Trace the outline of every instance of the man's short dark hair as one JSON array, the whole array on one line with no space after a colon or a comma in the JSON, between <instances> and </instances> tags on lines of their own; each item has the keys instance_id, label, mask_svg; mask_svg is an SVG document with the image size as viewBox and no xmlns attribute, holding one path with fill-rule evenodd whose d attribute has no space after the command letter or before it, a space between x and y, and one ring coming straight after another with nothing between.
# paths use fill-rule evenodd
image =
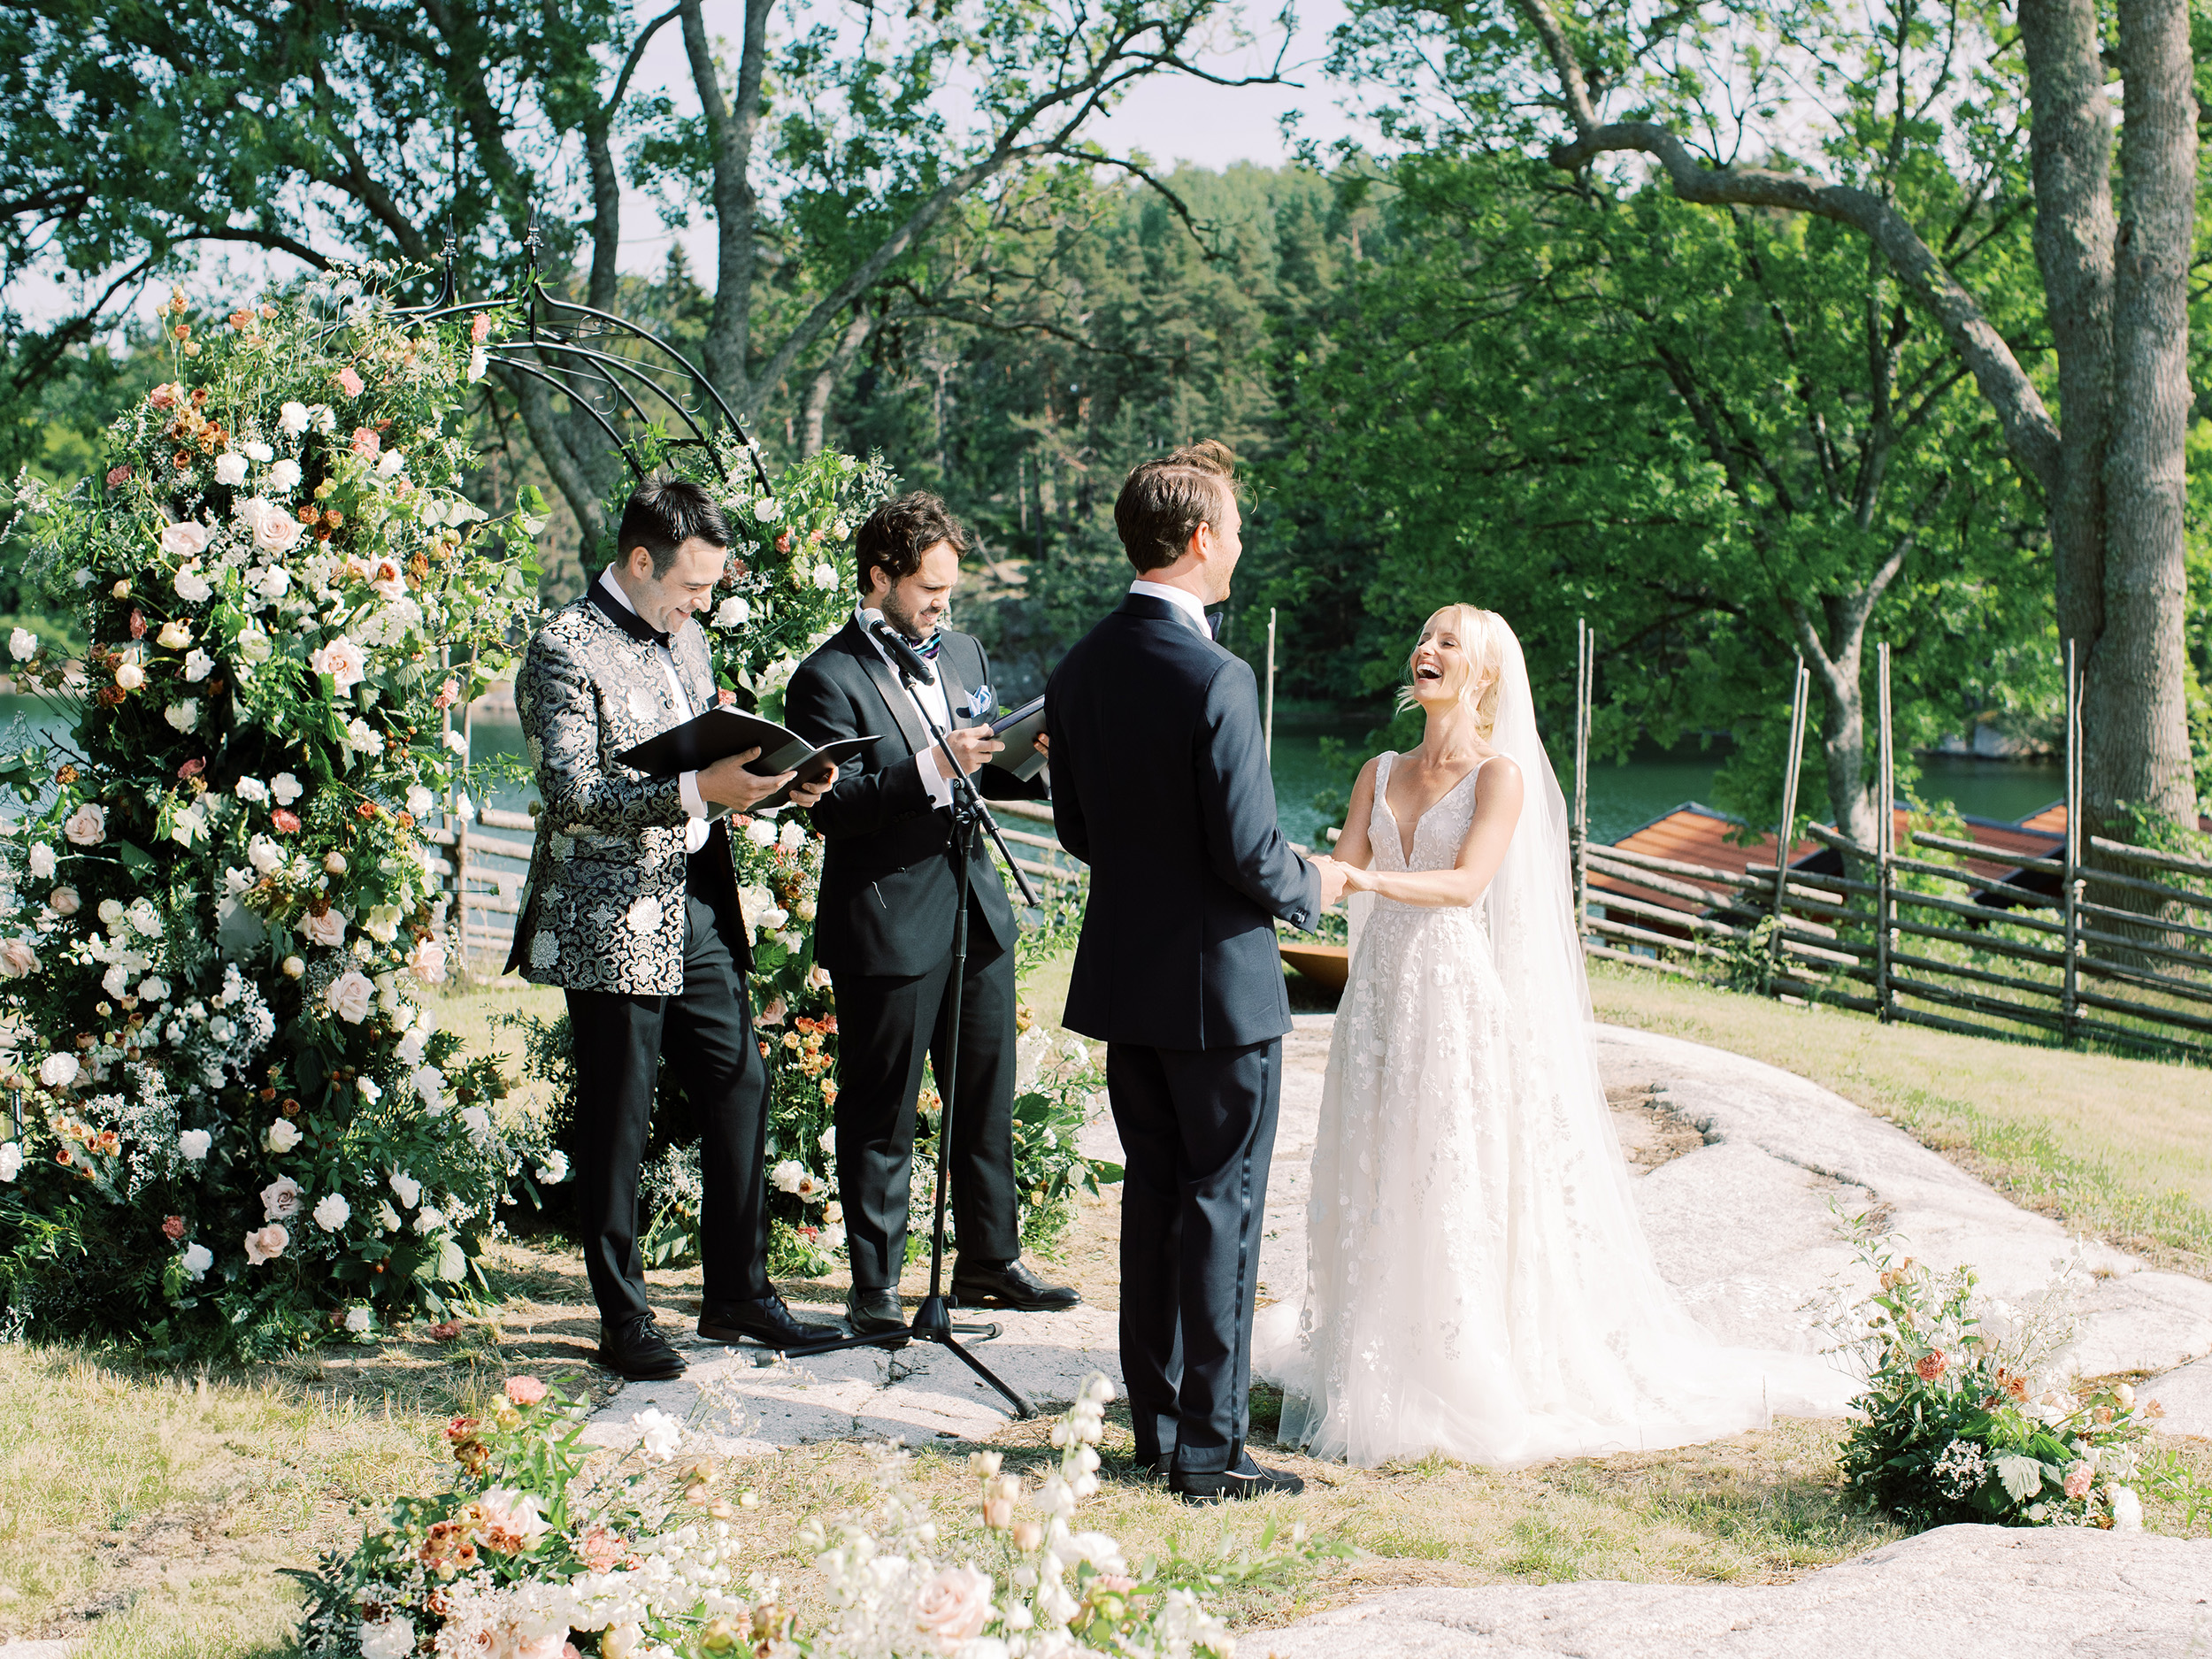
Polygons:
<instances>
[{"instance_id":1,"label":"man's short dark hair","mask_svg":"<svg viewBox=\"0 0 2212 1659\"><path fill-rule=\"evenodd\" d=\"M1141 463L1128 474L1115 505L1115 524L1129 559L1141 574L1169 566L1183 556L1200 524L1218 526L1239 491L1234 454L1218 441L1206 440L1178 449L1165 457Z\"/></svg>"},{"instance_id":2,"label":"man's short dark hair","mask_svg":"<svg viewBox=\"0 0 2212 1659\"><path fill-rule=\"evenodd\" d=\"M880 569L890 587L918 571L924 553L941 541L949 542L956 555L966 553L969 544L967 530L938 495L918 490L887 500L873 511L859 527L855 541L858 588L865 595L871 587L870 572Z\"/></svg>"},{"instance_id":3,"label":"man's short dark hair","mask_svg":"<svg viewBox=\"0 0 2212 1659\"><path fill-rule=\"evenodd\" d=\"M650 480L633 493L626 505L618 530L616 559L618 566L626 565L632 549L641 547L649 554L654 580L664 579L682 543L695 536L719 548L728 548L732 539L726 516L703 487L684 479Z\"/></svg>"}]
</instances>

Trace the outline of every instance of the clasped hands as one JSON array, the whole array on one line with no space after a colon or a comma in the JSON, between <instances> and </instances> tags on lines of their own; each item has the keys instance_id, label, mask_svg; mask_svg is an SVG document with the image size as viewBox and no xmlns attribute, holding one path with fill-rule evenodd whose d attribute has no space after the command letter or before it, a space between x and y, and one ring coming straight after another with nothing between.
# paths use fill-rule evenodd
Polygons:
<instances>
[{"instance_id":1,"label":"clasped hands","mask_svg":"<svg viewBox=\"0 0 2212 1659\"><path fill-rule=\"evenodd\" d=\"M1324 908L1335 904L1346 893L1371 890L1374 884L1371 872L1365 869L1346 864L1328 855L1317 853L1309 859L1320 877L1322 887L1321 902Z\"/></svg>"}]
</instances>

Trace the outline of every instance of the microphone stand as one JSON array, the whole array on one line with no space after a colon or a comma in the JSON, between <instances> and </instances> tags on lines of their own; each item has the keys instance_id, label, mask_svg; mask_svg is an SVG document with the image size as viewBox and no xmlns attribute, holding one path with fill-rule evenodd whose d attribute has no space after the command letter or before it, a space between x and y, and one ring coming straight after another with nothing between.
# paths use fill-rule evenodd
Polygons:
<instances>
[{"instance_id":1,"label":"microphone stand","mask_svg":"<svg viewBox=\"0 0 2212 1659\"><path fill-rule=\"evenodd\" d=\"M964 1333L989 1340L1000 1334L1000 1325L954 1326L942 1282L949 1180L948 1158L958 1073L962 1004L968 941L972 861L978 827L987 829L1002 856L1026 906L1036 909L1041 902L1014 858L972 778L949 747L948 734L918 696L912 700L944 761L953 791L951 852L957 898L953 941L953 963L948 993L946 1064L938 1080L941 1102L935 1174L929 1290L904 1330L833 1339L786 1348L787 1356L795 1358L867 1346L894 1348L911 1340L932 1342L949 1350L1009 1402L1019 1419L1034 1418L1037 1409L1023 1394L996 1375L956 1340ZM891 652L892 660L910 694L925 680L899 652Z\"/></svg>"}]
</instances>

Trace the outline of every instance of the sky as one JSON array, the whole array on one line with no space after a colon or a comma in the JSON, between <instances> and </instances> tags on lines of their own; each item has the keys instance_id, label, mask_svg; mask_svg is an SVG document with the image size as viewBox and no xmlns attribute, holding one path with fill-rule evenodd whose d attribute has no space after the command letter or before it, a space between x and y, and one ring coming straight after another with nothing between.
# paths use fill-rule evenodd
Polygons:
<instances>
[{"instance_id":1,"label":"sky","mask_svg":"<svg viewBox=\"0 0 2212 1659\"><path fill-rule=\"evenodd\" d=\"M1280 124L1286 112L1297 111L1303 135L1325 142L1353 133L1355 125L1338 105L1343 93L1320 74L1329 33L1345 16L1343 0L1303 0L1308 15L1299 18L1281 73L1290 84L1222 88L1180 75L1151 77L1137 83L1120 105L1090 131L1115 153L1143 152L1163 171L1182 162L1219 170L1240 161L1278 165L1289 158ZM621 265L626 272L657 272L672 241L682 240L695 271L710 274L714 267L712 227L702 218L680 234L664 229L649 199L630 196L625 203ZM1263 15L1271 0L1247 0L1248 30L1256 38L1241 49L1230 41L1200 59L1208 72L1226 77L1266 73L1283 38L1282 26ZM672 26L661 30L649 47L636 81L640 90L666 90L682 109L696 109L680 32ZM66 311L72 295L59 285L34 276L17 283L6 298L34 326ZM225 261L225 286L288 277L297 270L294 262L277 255L260 262L228 250ZM710 30L726 40L742 29L741 0L710 0L706 12ZM140 308L149 316L165 296L166 285L142 296Z\"/></svg>"}]
</instances>

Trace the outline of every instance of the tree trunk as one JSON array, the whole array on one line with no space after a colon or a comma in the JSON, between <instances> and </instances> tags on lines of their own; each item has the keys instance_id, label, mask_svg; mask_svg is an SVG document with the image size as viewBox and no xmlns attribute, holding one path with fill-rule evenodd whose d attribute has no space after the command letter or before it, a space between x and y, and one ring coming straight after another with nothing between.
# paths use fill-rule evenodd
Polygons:
<instances>
[{"instance_id":1,"label":"tree trunk","mask_svg":"<svg viewBox=\"0 0 2212 1659\"><path fill-rule=\"evenodd\" d=\"M2181 0L2119 0L2119 59L2126 89L2120 160L2124 200L2116 239L2112 304L2113 414L2104 480L2107 515L2101 630L2090 649L2083 712L2087 740L2084 808L2093 827L2109 833L2123 803L2151 807L2173 822L2194 827L2196 806L2185 695L2185 434L2193 397L2188 375L2188 282L2197 184L2196 110L2188 8Z\"/></svg>"},{"instance_id":2,"label":"tree trunk","mask_svg":"<svg viewBox=\"0 0 2212 1659\"><path fill-rule=\"evenodd\" d=\"M831 355L812 378L804 406L799 448L803 459L817 456L824 447L826 409L835 391L873 326L873 319L864 309L856 311Z\"/></svg>"}]
</instances>

